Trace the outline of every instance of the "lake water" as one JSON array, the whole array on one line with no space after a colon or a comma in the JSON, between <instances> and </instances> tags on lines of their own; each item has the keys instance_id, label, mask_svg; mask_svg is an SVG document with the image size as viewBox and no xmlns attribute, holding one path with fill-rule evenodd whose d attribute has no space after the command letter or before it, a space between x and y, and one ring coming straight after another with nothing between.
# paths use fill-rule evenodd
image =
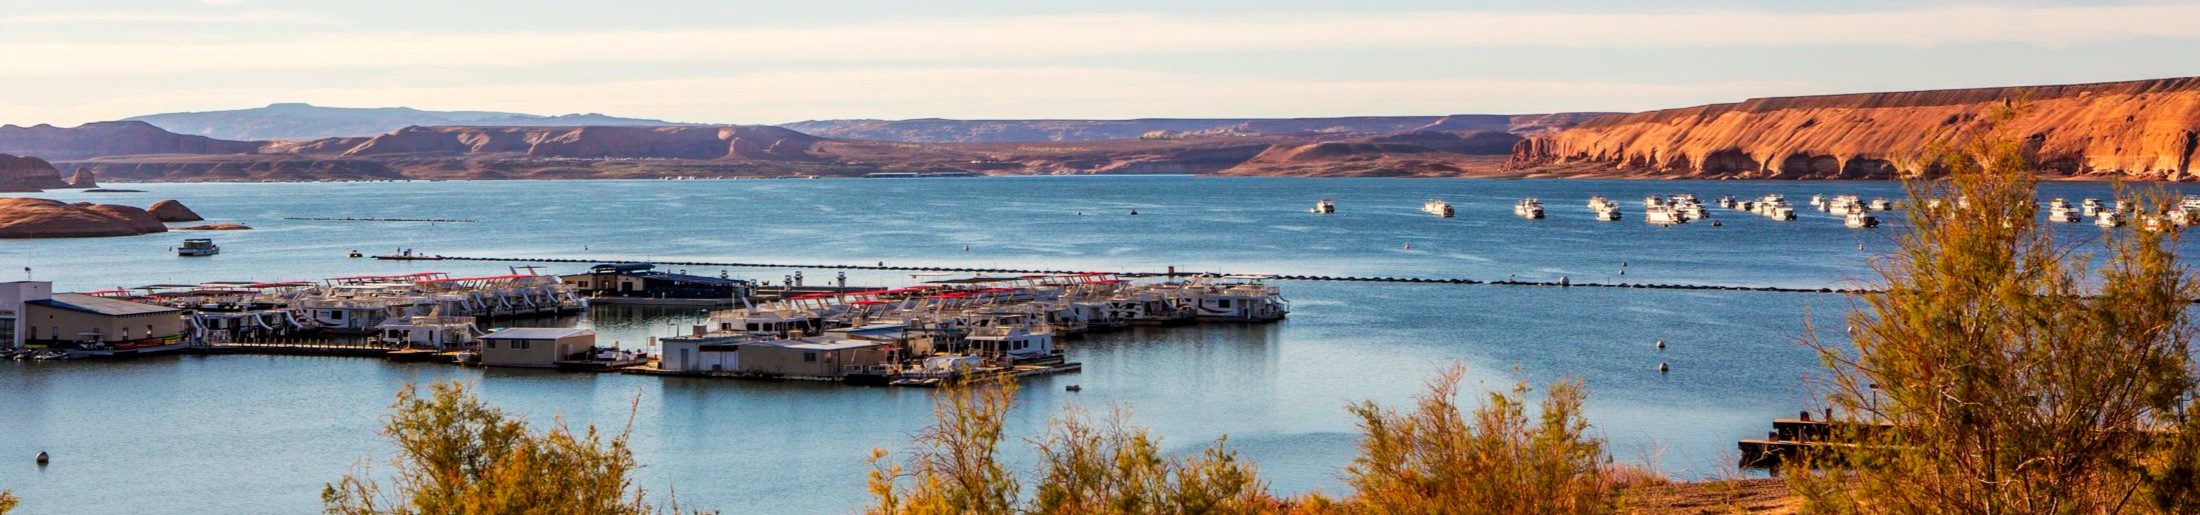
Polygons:
<instances>
[{"instance_id":1,"label":"lake water","mask_svg":"<svg viewBox=\"0 0 2200 515\"><path fill-rule=\"evenodd\" d=\"M474 262L403 263L344 258L353 249L376 254L400 248L449 255L730 262L851 263L1135 271L1179 269L1254 273L1710 284L1817 288L1857 286L1870 274L1868 258L1891 250L1900 215L1878 230L1853 230L1803 203L1812 193L1900 197L1899 184L1847 182L1547 181L1079 177L873 180L467 182L344 184L135 184L147 193L52 192L44 197L137 205L177 198L211 220L245 222L253 231L0 243L0 271L24 268L63 291L222 280L303 280L370 273L503 271L507 264ZM1851 300L1828 294L1354 283L1282 282L1294 312L1279 325L1136 329L1069 340L1066 352L1084 371L1028 381L1011 432L1028 437L1064 406L1127 406L1179 453L1227 435L1281 491L1344 491L1339 473L1355 452L1356 430L1344 404L1361 400L1402 403L1436 370L1456 360L1469 365L1471 389L1578 377L1590 387L1589 416L1620 460L1646 460L1681 478L1712 476L1732 468L1734 439L1763 434L1772 419L1808 406L1816 360L1798 343L1809 319L1835 338ZM865 458L872 447L902 448L908 434L930 422L929 392L918 389L473 369L350 358L215 356L104 362L0 363L0 485L25 497L25 513L298 513L318 511L319 488L361 463L382 464L390 452L376 432L397 384L447 378L475 380L487 399L541 423L622 425L632 412L643 487L732 513L845 513L864 502ZM1639 219L1643 195L1679 193L1747 198L1780 191L1798 205L1800 220L1784 223L1712 206L1723 226L1650 227ZM685 326L696 311L603 306L578 322L630 347ZM175 258L169 249L185 238L204 235L224 246L216 258ZM1625 222L1593 222L1583 204L1592 194L1610 197L1629 211ZM434 224L292 221L285 217L453 218L481 222ZM1542 197L1551 218L1529 222L1510 215L1513 200ZM851 271L851 283L898 287L918 279L904 274ZM2049 184L2049 196L2108 197L2104 184ZM1440 220L1417 209L1432 196L1453 202L1459 216ZM728 269L733 276L779 281L790 269ZM1336 199L1339 214L1318 217L1306 210L1322 197ZM2064 227L2074 243L2100 234L2089 224ZM43 449L56 459L40 469L29 458ZM1011 457L1028 461L1029 450L1016 439ZM835 272L803 270L813 285Z\"/></svg>"}]
</instances>

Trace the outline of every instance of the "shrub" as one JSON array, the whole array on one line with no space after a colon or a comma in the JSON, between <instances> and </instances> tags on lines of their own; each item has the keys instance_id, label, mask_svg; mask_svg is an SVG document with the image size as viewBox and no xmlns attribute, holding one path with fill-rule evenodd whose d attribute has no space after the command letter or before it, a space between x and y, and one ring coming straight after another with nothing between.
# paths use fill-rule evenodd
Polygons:
<instances>
[{"instance_id":1,"label":"shrub","mask_svg":"<svg viewBox=\"0 0 2200 515\"><path fill-rule=\"evenodd\" d=\"M1365 433L1361 454L1346 473L1355 494L1348 501L1354 511L1377 514L1449 514L1470 506L1476 514L1589 514L1614 512L1617 483L1603 464L1607 459L1601 440L1587 434L1589 427L1580 410L1585 394L1579 382L1561 382L1551 385L1536 417L1530 417L1525 410L1528 388L1523 382L1510 393L1491 393L1486 404L1467 416L1456 403L1456 390L1465 368L1455 365L1431 380L1411 412L1398 412L1367 402L1351 407Z\"/></svg>"},{"instance_id":2,"label":"shrub","mask_svg":"<svg viewBox=\"0 0 2200 515\"><path fill-rule=\"evenodd\" d=\"M334 514L484 514L543 513L646 514L660 511L646 500L644 490L633 486L630 475L640 467L627 443L632 425L606 440L593 425L576 435L561 423L544 433L531 432L524 422L482 402L465 383L434 382L425 396L413 384L402 387L383 431L400 452L392 462L398 473L388 492L363 469L326 486L322 495L326 512Z\"/></svg>"},{"instance_id":3,"label":"shrub","mask_svg":"<svg viewBox=\"0 0 2200 515\"><path fill-rule=\"evenodd\" d=\"M2033 161L2024 138L2005 129L2022 104L2013 104L1991 117L1995 124L1942 152L1936 167L1946 178L1909 183L1912 227L1893 256L1877 265L1883 292L1864 295L1852 316L1854 351L1810 339L1830 371L1828 399L1854 448L1840 455L1854 474L1817 474L1807 459L1790 476L1812 512L1827 513L2120 513L2153 509L2190 513L2194 475L2191 432L2177 430L2193 395L2187 311L2194 296L2192 281L2173 253L2176 231L2116 230L2103 235L2106 264L2088 273L2093 256L2075 253L2034 222L2038 207ZM2161 198L2125 191L2135 205L2156 206Z\"/></svg>"}]
</instances>

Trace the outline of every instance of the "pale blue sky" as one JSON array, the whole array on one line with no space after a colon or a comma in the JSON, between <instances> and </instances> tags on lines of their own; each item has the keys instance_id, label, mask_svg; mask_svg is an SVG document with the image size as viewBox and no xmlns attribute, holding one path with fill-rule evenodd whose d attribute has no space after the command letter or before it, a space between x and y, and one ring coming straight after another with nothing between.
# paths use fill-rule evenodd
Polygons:
<instances>
[{"instance_id":1,"label":"pale blue sky","mask_svg":"<svg viewBox=\"0 0 2200 515\"><path fill-rule=\"evenodd\" d=\"M817 118L1257 117L1639 110L1780 95L2105 81L2200 74L2200 2L1896 2L1590 1L1493 2L1236 0L1201 2L859 1L753 2L557 0L524 2L421 1L151 0L79 2L0 0L0 123L67 125L157 112L241 108L282 101L341 106L508 110L545 114L593 112L697 122L774 123Z\"/></svg>"}]
</instances>

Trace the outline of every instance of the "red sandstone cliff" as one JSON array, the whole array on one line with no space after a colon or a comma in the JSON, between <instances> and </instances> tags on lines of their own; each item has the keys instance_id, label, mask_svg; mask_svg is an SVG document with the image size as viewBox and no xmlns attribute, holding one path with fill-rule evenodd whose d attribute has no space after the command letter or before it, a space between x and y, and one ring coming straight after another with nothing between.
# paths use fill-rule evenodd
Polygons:
<instances>
[{"instance_id":1,"label":"red sandstone cliff","mask_svg":"<svg viewBox=\"0 0 2200 515\"><path fill-rule=\"evenodd\" d=\"M2033 138L2043 167L2052 173L2084 177L2119 176L2138 179L2193 180L2196 132L2200 132L2200 78L2169 79L2056 86L1969 89L1753 99L1742 102L1600 117L1561 132L1519 143L1508 166L1519 170L1578 171L1599 167L1614 175L1647 172L1669 177L1882 179L1921 172L1927 148L1983 128L1982 116L2009 99L2026 98L2029 111L2014 122L2016 130Z\"/></svg>"}]
</instances>

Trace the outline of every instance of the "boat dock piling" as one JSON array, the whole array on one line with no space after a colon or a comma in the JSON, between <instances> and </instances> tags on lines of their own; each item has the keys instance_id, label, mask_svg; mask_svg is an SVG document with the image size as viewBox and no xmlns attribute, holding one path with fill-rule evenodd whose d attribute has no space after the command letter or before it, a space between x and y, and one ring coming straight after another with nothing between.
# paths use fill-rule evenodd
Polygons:
<instances>
[{"instance_id":1,"label":"boat dock piling","mask_svg":"<svg viewBox=\"0 0 2200 515\"><path fill-rule=\"evenodd\" d=\"M1712 285L1645 283L1611 283L1577 282L1562 278L1554 281L1487 280L1452 278L1302 275L1297 274L1263 274L1273 280L1304 281L1438 284L1578 288L1607 288L1736 291L1792 293L1831 293L1850 294L1877 293L1877 290L1854 288L1806 288L1762 286ZM802 264L680 261L645 261L574 258L515 258L459 256L435 256L436 260L541 263L595 263L622 264L643 263L668 266L718 267L735 268L784 268L928 272L1045 274L1071 274L1085 271L924 266L896 266L845 264ZM1116 274L1124 277L1230 276L1239 274L1219 272L1178 272L1171 266L1169 273L1126 273Z\"/></svg>"}]
</instances>

